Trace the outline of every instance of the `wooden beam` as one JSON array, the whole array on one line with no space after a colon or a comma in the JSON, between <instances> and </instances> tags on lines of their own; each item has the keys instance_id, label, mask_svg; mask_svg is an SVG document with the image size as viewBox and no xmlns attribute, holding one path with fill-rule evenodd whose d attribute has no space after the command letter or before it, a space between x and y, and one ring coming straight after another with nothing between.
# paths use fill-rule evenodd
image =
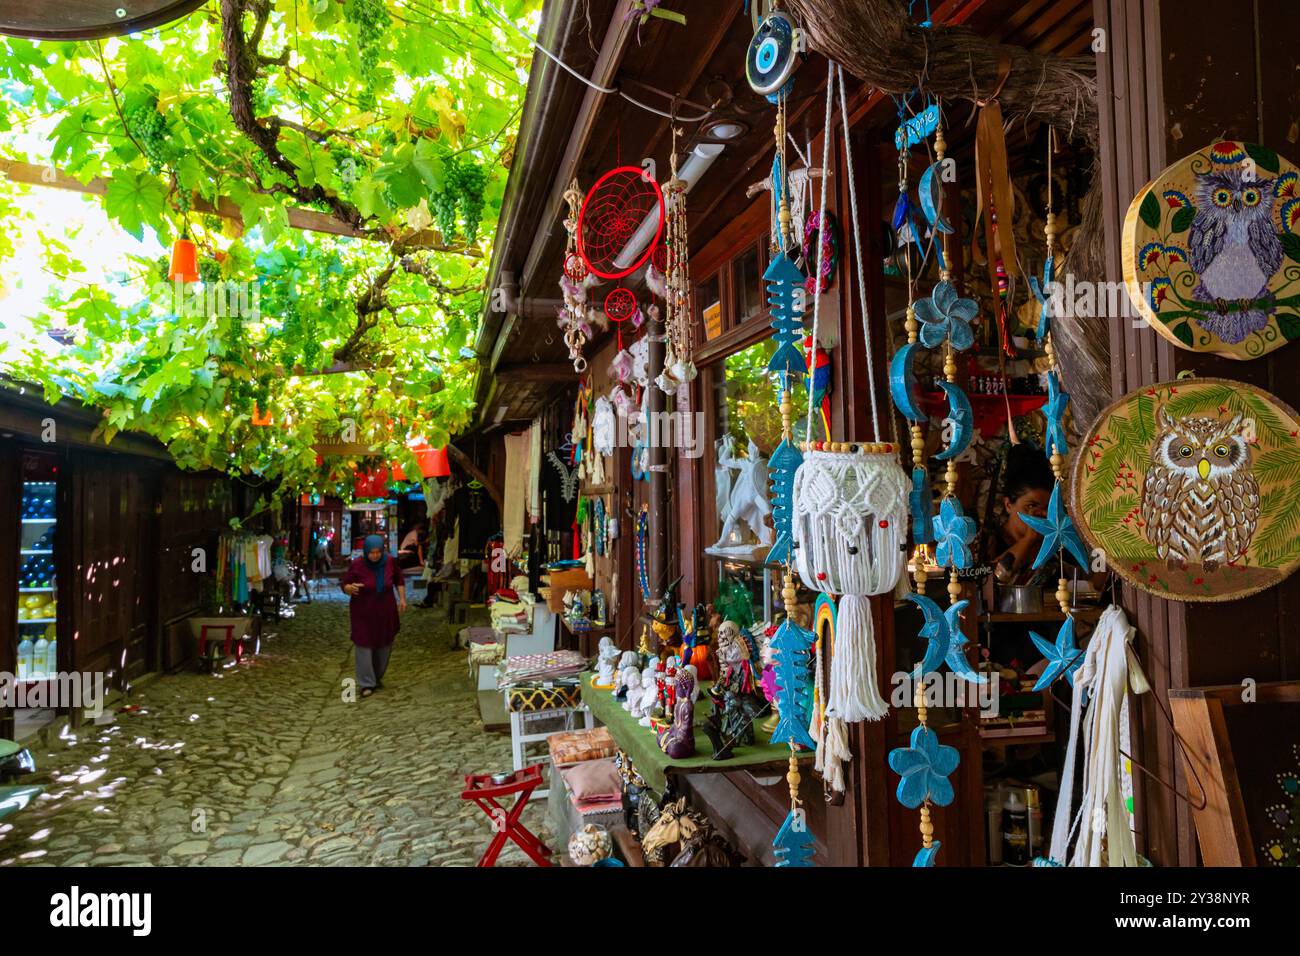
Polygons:
<instances>
[{"instance_id":1,"label":"wooden beam","mask_svg":"<svg viewBox=\"0 0 1300 956\"><path fill-rule=\"evenodd\" d=\"M0 172L13 182L99 196L106 195L108 180L96 176L87 183L54 167L0 159ZM320 211L291 206L287 211L287 220L290 227L304 231L378 241L389 238L382 231L370 232L356 228ZM443 244L440 235L432 230L425 230L395 242L398 248L412 251L427 250L480 258L483 254L478 249L450 247ZM191 202L195 212L216 215L243 224L242 214L234 202L224 197L219 198L215 205L196 195Z\"/></svg>"},{"instance_id":2,"label":"wooden beam","mask_svg":"<svg viewBox=\"0 0 1300 956\"><path fill-rule=\"evenodd\" d=\"M559 363L520 363L500 366L495 373L497 380L503 383L545 383L574 380L578 378L571 364Z\"/></svg>"}]
</instances>

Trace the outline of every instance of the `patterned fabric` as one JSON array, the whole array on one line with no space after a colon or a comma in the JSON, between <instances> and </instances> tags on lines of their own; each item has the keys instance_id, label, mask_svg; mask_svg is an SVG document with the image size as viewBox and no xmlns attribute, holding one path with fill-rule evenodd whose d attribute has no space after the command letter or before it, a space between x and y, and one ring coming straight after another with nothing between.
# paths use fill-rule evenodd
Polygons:
<instances>
[{"instance_id":1,"label":"patterned fabric","mask_svg":"<svg viewBox=\"0 0 1300 956\"><path fill-rule=\"evenodd\" d=\"M577 707L581 702L580 686L554 686L550 687L516 686L509 689L506 695L507 709L511 712L533 712Z\"/></svg>"},{"instance_id":2,"label":"patterned fabric","mask_svg":"<svg viewBox=\"0 0 1300 956\"><path fill-rule=\"evenodd\" d=\"M552 734L547 741L552 761L558 767L586 761L612 757L616 751L616 744L607 727L593 728L595 729Z\"/></svg>"}]
</instances>

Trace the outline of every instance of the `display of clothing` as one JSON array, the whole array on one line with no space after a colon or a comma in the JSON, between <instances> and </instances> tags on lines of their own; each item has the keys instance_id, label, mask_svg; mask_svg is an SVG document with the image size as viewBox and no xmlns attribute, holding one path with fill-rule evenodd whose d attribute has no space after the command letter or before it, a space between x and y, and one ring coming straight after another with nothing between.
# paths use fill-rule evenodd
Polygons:
<instances>
[{"instance_id":1,"label":"display of clothing","mask_svg":"<svg viewBox=\"0 0 1300 956\"><path fill-rule=\"evenodd\" d=\"M523 543L523 534L528 492L528 473L530 436L528 431L505 436L505 476L502 496L504 513L502 517L502 528L506 554L515 555L520 553Z\"/></svg>"},{"instance_id":2,"label":"display of clothing","mask_svg":"<svg viewBox=\"0 0 1300 956\"><path fill-rule=\"evenodd\" d=\"M458 558L466 560L482 561L485 546L490 536L500 531L500 519L496 505L483 487L466 484L456 491L450 506L458 521Z\"/></svg>"},{"instance_id":3,"label":"display of clothing","mask_svg":"<svg viewBox=\"0 0 1300 956\"><path fill-rule=\"evenodd\" d=\"M559 450L552 450L546 453L542 468L543 472L542 486L546 520L544 525L548 531L561 532L570 532L575 521L578 501L579 471L578 466L569 462L567 455Z\"/></svg>"}]
</instances>

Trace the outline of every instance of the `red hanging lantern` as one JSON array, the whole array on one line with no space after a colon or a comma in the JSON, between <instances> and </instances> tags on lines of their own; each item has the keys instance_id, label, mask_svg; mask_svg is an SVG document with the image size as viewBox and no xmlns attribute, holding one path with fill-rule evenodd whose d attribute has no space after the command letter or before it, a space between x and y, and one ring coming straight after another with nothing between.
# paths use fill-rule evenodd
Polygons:
<instances>
[{"instance_id":1,"label":"red hanging lantern","mask_svg":"<svg viewBox=\"0 0 1300 956\"><path fill-rule=\"evenodd\" d=\"M447 446L431 449L429 457L429 469L425 477L442 478L449 477L451 473Z\"/></svg>"},{"instance_id":2,"label":"red hanging lantern","mask_svg":"<svg viewBox=\"0 0 1300 956\"><path fill-rule=\"evenodd\" d=\"M169 281L180 281L187 284L199 281L200 277L197 262L197 246L186 234L174 241L171 251L170 264L168 276Z\"/></svg>"}]
</instances>

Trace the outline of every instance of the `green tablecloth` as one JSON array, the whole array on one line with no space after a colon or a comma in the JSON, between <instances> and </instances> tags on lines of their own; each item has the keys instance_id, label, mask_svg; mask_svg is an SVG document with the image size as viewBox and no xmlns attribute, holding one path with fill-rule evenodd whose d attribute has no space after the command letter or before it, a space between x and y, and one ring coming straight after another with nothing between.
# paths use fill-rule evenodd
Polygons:
<instances>
[{"instance_id":1,"label":"green tablecloth","mask_svg":"<svg viewBox=\"0 0 1300 956\"><path fill-rule=\"evenodd\" d=\"M711 759L712 745L701 729L710 714L711 705L706 693L702 692L696 704L695 730L696 756L682 760L671 760L658 747L654 730L640 725L622 706L610 690L602 690L591 686L594 674L587 672L581 676L581 697L596 718L607 727L621 749L631 758L636 769L653 789L662 791L668 773L719 772L751 768L764 764L785 765L790 757L787 743L772 744L768 734L761 730L761 720L755 723L755 745L736 746L730 759L718 761ZM813 752L799 752L799 759L813 759Z\"/></svg>"}]
</instances>

